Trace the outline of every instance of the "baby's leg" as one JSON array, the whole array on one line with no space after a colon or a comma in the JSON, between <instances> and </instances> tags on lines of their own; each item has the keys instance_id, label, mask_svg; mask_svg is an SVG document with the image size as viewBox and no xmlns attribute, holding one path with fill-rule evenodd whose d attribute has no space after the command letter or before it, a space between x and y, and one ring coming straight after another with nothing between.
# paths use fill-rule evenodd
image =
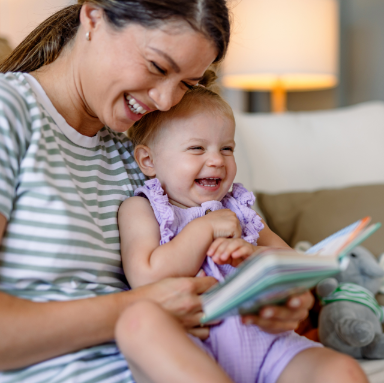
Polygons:
<instances>
[{"instance_id":1,"label":"baby's leg","mask_svg":"<svg viewBox=\"0 0 384 383\"><path fill-rule=\"evenodd\" d=\"M355 383L368 383L368 379L359 365L356 360L348 356L326 348L310 348L301 352L294 357L285 368L278 379L277 383L305 383L309 382L314 383L338 383L342 382Z\"/></svg>"},{"instance_id":2,"label":"baby's leg","mask_svg":"<svg viewBox=\"0 0 384 383\"><path fill-rule=\"evenodd\" d=\"M147 301L142 301L129 306L120 317L115 330L116 339L120 349L127 360L134 377L138 383L231 383L229 378L213 359L197 346L187 335L184 329L177 320L154 303Z\"/></svg>"}]
</instances>

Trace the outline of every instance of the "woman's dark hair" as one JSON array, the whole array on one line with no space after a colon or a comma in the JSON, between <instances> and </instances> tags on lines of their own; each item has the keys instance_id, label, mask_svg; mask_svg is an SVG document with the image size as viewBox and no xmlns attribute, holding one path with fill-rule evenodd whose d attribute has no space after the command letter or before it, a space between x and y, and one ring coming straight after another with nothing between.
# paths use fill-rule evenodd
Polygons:
<instances>
[{"instance_id":1,"label":"woman's dark hair","mask_svg":"<svg viewBox=\"0 0 384 383\"><path fill-rule=\"evenodd\" d=\"M78 0L78 3L67 7L59 11L47 19L28 35L25 39L0 66L0 72L14 71L31 72L45 65L52 63L59 55L65 45L75 37L80 23L79 17L81 8L84 3L91 3L103 9L107 21L114 27L118 29L123 28L130 23L136 23L149 28L157 27L163 22L173 19L185 20L194 30L200 32L215 44L218 53L214 62L221 61L226 52L229 41L230 31L229 13L225 0Z\"/></svg>"}]
</instances>

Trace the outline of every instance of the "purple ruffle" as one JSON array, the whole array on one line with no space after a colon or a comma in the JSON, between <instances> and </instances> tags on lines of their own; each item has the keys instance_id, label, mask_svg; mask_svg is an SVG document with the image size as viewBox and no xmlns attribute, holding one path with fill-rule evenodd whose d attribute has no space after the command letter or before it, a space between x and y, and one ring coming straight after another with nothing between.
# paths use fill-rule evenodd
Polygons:
<instances>
[{"instance_id":1,"label":"purple ruffle","mask_svg":"<svg viewBox=\"0 0 384 383\"><path fill-rule=\"evenodd\" d=\"M223 206L235 212L241 223L243 232L242 234L242 238L249 243L256 244L259 237L259 233L264 227L260 216L251 208L255 202L255 197L253 193L244 188L241 183L234 183L233 186L232 191L226 195L222 201Z\"/></svg>"},{"instance_id":2,"label":"purple ruffle","mask_svg":"<svg viewBox=\"0 0 384 383\"><path fill-rule=\"evenodd\" d=\"M254 193L248 192L240 183L234 183L232 191L225 196L222 201L209 201L205 202L199 207L193 207L188 209L184 209L171 205L158 179L154 178L145 182L144 186L138 188L134 191L135 196L145 196L150 202L157 220L159 224L161 237L160 245L167 243L173 238L191 221L196 218L203 216L208 209L212 211L219 210L223 208L227 208L235 212L242 226L242 238L251 244L256 244L259 237L259 233L264 227L261 219L251 207L255 201Z\"/></svg>"},{"instance_id":3,"label":"purple ruffle","mask_svg":"<svg viewBox=\"0 0 384 383\"><path fill-rule=\"evenodd\" d=\"M156 178L146 181L145 180L145 185L136 189L134 193L135 196L145 195L149 201L154 211L157 220L160 226L160 230L161 236L160 245L162 245L170 241L170 240L177 234L173 232L172 227L175 217L174 212L167 196L161 186L160 181Z\"/></svg>"}]
</instances>

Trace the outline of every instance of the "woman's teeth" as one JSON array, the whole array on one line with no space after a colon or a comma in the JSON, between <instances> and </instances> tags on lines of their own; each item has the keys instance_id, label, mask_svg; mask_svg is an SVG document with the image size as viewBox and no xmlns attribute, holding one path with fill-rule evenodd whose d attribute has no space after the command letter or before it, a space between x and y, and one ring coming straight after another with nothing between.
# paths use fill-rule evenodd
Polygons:
<instances>
[{"instance_id":1,"label":"woman's teeth","mask_svg":"<svg viewBox=\"0 0 384 383\"><path fill-rule=\"evenodd\" d=\"M126 95L125 97L127 101L128 106L134 114L143 114L147 112L143 107L139 105L137 101L130 95Z\"/></svg>"}]
</instances>

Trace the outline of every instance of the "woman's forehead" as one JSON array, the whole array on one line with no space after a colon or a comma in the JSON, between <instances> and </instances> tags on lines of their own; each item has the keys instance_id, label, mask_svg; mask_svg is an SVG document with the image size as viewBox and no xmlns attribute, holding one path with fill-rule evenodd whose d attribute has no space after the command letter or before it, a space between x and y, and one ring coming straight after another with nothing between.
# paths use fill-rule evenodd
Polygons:
<instances>
[{"instance_id":1,"label":"woman's forehead","mask_svg":"<svg viewBox=\"0 0 384 383\"><path fill-rule=\"evenodd\" d=\"M136 24L131 24L121 31L125 40L137 44L139 48L159 56L166 61L177 74L187 67L198 67L195 71L199 71L200 67L207 67L215 58L217 54L215 44L201 33L191 28L186 22L180 21L177 22L163 23L156 27L149 28ZM204 73L200 73L195 77L199 77Z\"/></svg>"}]
</instances>

